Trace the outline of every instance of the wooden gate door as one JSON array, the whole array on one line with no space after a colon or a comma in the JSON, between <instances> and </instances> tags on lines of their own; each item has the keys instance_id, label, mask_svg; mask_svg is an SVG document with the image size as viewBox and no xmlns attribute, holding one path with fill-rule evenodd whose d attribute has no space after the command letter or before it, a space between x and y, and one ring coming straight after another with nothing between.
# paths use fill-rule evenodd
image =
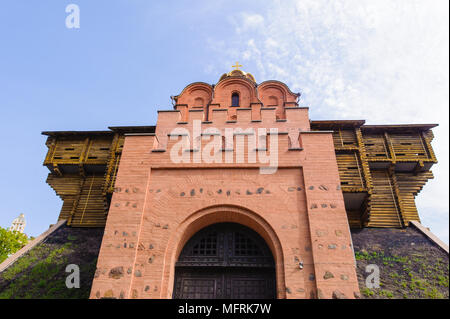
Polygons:
<instances>
[{"instance_id":1,"label":"wooden gate door","mask_svg":"<svg viewBox=\"0 0 450 319\"><path fill-rule=\"evenodd\" d=\"M244 226L234 223L219 223L207 227L201 230L188 241L181 253L175 267L175 279L173 297L183 299L270 299L276 297L275 270L275 263L270 250L264 240L254 231Z\"/></svg>"}]
</instances>

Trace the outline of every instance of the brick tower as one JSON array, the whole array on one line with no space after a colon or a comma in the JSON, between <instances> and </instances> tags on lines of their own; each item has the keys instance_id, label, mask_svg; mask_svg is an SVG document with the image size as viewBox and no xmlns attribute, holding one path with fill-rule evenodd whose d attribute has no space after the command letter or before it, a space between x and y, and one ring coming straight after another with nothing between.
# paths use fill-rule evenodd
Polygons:
<instances>
[{"instance_id":1,"label":"brick tower","mask_svg":"<svg viewBox=\"0 0 450 319\"><path fill-rule=\"evenodd\" d=\"M235 69L221 77L216 86L198 82L188 85L174 100L176 104L173 111L159 111L155 132L126 134L95 276L90 298L110 297L123 298L194 298L222 297L331 298L333 294L342 294L351 299L358 290L352 244L331 131L311 131L308 108L297 106L298 96L280 81L267 81L257 85L251 74ZM252 275L253 269L261 267L261 275Z\"/></svg>"}]
</instances>

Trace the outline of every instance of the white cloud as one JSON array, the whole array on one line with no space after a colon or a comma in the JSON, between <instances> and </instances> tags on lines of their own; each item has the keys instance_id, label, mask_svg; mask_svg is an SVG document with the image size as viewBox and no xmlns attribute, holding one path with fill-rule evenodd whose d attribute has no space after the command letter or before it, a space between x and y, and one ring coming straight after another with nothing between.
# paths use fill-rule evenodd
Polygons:
<instances>
[{"instance_id":1,"label":"white cloud","mask_svg":"<svg viewBox=\"0 0 450 319\"><path fill-rule=\"evenodd\" d=\"M261 15L257 14L253 14L244 12L239 14L239 16L238 20L234 20L234 21L236 25L235 29L236 33L240 33L242 32L255 30L262 27L264 23L264 19Z\"/></svg>"},{"instance_id":2,"label":"white cloud","mask_svg":"<svg viewBox=\"0 0 450 319\"><path fill-rule=\"evenodd\" d=\"M330 1L308 0L288 1L274 1L261 12L253 13L238 13L231 19L236 33L226 40L227 46L217 50L218 60L242 59L255 66L256 70L243 69L254 74L257 80L277 79L286 82L292 90L303 92L301 103L310 106L311 119L366 119L369 124L422 123L439 123L439 127L434 130L436 138L433 144L439 163L432 168L436 179L429 182L416 200L424 223L448 242L449 182L448 176L449 156L448 152L449 136L448 108L449 98L448 88L449 82L448 2L444 0L427 1L409 0L340 0Z\"/></svg>"}]
</instances>

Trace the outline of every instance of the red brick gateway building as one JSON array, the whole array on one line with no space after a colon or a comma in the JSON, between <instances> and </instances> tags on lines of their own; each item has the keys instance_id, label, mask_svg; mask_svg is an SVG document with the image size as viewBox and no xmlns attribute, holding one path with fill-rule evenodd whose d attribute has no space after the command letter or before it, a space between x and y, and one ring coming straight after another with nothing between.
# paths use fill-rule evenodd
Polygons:
<instances>
[{"instance_id":1,"label":"red brick gateway building","mask_svg":"<svg viewBox=\"0 0 450 319\"><path fill-rule=\"evenodd\" d=\"M310 120L307 107L298 107L299 94L294 93L282 82L271 80L257 84L253 76L236 66L235 70L223 75L215 85L199 82L188 84L178 96L172 97L174 110L159 110L156 126L112 127L105 131L73 132L46 132L49 150L44 164L51 170L47 181L64 201L60 216L71 227L105 227L90 298L332 298L338 296L354 298L359 292L350 228L406 228L413 222L420 221L414 198L432 174L430 168L436 161L431 145L433 125L365 125L363 120L325 121Z\"/></svg>"}]
</instances>

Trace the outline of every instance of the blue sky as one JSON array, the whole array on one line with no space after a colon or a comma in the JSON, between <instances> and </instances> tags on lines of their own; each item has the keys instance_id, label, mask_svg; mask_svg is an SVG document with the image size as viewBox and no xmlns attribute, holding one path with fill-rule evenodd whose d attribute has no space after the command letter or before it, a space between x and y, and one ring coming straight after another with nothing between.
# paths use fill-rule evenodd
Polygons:
<instances>
[{"instance_id":1,"label":"blue sky","mask_svg":"<svg viewBox=\"0 0 450 319\"><path fill-rule=\"evenodd\" d=\"M62 203L45 181L48 171L41 165L46 154L45 139L39 132L47 130L104 130L107 126L124 125L155 125L157 110L171 108L170 95L178 94L188 84L195 81L213 83L237 61L260 82L271 78L286 82L294 92L303 92L301 104L309 106L311 119L366 119L369 124L426 123L439 123L433 144L440 163L433 168L436 178L427 184L416 200L423 223L448 243L448 157L449 128L448 123L448 63L449 53L448 30L448 2L443 0L425 1L400 0L393 1L346 0L326 1L311 0L295 1L158 1L134 0L110 1L49 1L4 0L0 4L0 116L3 130L0 182L2 201L0 208L0 226L7 227L19 213L25 213L27 221L26 233L36 236L56 221ZM65 8L72 2L80 7L80 29L67 29Z\"/></svg>"}]
</instances>

